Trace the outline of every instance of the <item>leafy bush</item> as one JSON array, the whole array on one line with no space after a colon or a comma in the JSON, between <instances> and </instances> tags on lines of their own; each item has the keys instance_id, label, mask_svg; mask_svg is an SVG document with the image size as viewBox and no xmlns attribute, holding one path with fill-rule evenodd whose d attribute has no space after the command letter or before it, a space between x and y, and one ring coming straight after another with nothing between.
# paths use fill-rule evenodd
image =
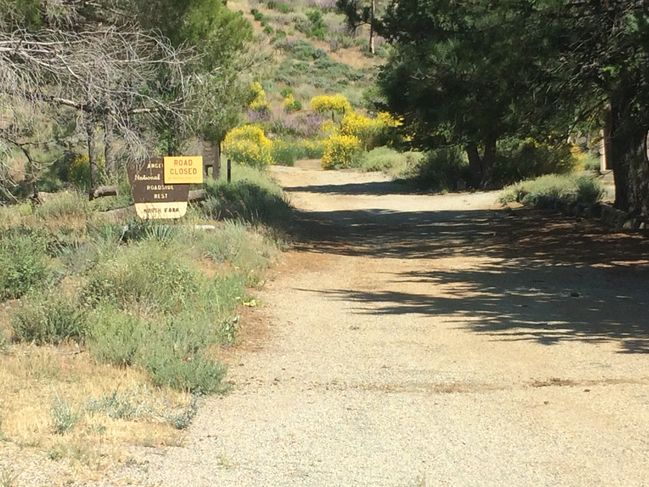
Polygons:
<instances>
[{"instance_id":1,"label":"leafy bush","mask_svg":"<svg viewBox=\"0 0 649 487\"><path fill-rule=\"evenodd\" d=\"M290 93L285 96L283 103L284 112L291 113L298 111L302 109L302 105L300 101L295 99L294 94Z\"/></svg>"},{"instance_id":2,"label":"leafy bush","mask_svg":"<svg viewBox=\"0 0 649 487\"><path fill-rule=\"evenodd\" d=\"M200 208L207 218L218 219L228 219L241 220L252 223L262 223L282 227L286 226L291 216L290 206L280 191L272 188L260 186L251 181L242 180L229 184L218 182L208 182L206 189L208 196L207 200L203 202Z\"/></svg>"},{"instance_id":3,"label":"leafy bush","mask_svg":"<svg viewBox=\"0 0 649 487\"><path fill-rule=\"evenodd\" d=\"M67 173L68 179L73 185L82 190L86 190L90 187L91 181L91 175L89 159L88 155L84 154L76 154L69 164Z\"/></svg>"},{"instance_id":4,"label":"leafy bush","mask_svg":"<svg viewBox=\"0 0 649 487\"><path fill-rule=\"evenodd\" d=\"M589 156L584 162L584 170L599 173L599 172L601 168L601 162L599 158L593 156Z\"/></svg>"},{"instance_id":5,"label":"leafy bush","mask_svg":"<svg viewBox=\"0 0 649 487\"><path fill-rule=\"evenodd\" d=\"M324 151L324 143L319 140L304 140L300 143L303 150L304 157L308 159L319 159L323 157Z\"/></svg>"},{"instance_id":6,"label":"leafy bush","mask_svg":"<svg viewBox=\"0 0 649 487\"><path fill-rule=\"evenodd\" d=\"M267 7L272 10L276 10L281 13L286 14L290 13L294 11L292 6L287 3L279 1L273 0L269 0L267 3Z\"/></svg>"},{"instance_id":7,"label":"leafy bush","mask_svg":"<svg viewBox=\"0 0 649 487\"><path fill-rule=\"evenodd\" d=\"M361 153L361 143L358 137L347 135L333 135L325 141L324 152L322 159L322 166L324 169L347 168L354 166Z\"/></svg>"},{"instance_id":8,"label":"leafy bush","mask_svg":"<svg viewBox=\"0 0 649 487\"><path fill-rule=\"evenodd\" d=\"M88 278L82 295L86 302L93 305L103 303L115 305L124 309L150 309L163 312L171 312L182 308L191 294L196 292L201 282L200 274L180 257L177 249L168 247L156 241L148 240L127 247L113 258L98 264Z\"/></svg>"},{"instance_id":9,"label":"leafy bush","mask_svg":"<svg viewBox=\"0 0 649 487\"><path fill-rule=\"evenodd\" d=\"M500 197L501 203L518 202L524 205L542 209L556 209L575 204L589 208L594 206L603 198L605 191L599 182L591 177L568 175L546 175L535 179L519 183L505 188Z\"/></svg>"},{"instance_id":10,"label":"leafy bush","mask_svg":"<svg viewBox=\"0 0 649 487\"><path fill-rule=\"evenodd\" d=\"M0 239L0 300L20 298L32 288L40 284L50 275L46 251L46 241L41 237L32 233L22 233L13 231L5 233Z\"/></svg>"},{"instance_id":11,"label":"leafy bush","mask_svg":"<svg viewBox=\"0 0 649 487\"><path fill-rule=\"evenodd\" d=\"M233 129L226 135L223 146L225 152L232 160L241 164L257 167L262 167L272 163L272 153L271 155L272 144L271 140L266 137L262 128L255 125L244 125Z\"/></svg>"},{"instance_id":12,"label":"leafy bush","mask_svg":"<svg viewBox=\"0 0 649 487\"><path fill-rule=\"evenodd\" d=\"M294 16L295 28L300 32L301 32L307 36L321 40L325 39L327 32L327 27L321 11L316 9L306 11L306 16Z\"/></svg>"},{"instance_id":13,"label":"leafy bush","mask_svg":"<svg viewBox=\"0 0 649 487\"><path fill-rule=\"evenodd\" d=\"M201 239L195 243L204 251L205 255L215 262L224 263L229 263L244 276L248 284L256 284L259 280L261 271L267 268L273 256L277 250L277 245L261 234L251 232L247 226L241 223L227 220L218 231L213 234L203 234Z\"/></svg>"},{"instance_id":14,"label":"leafy bush","mask_svg":"<svg viewBox=\"0 0 649 487\"><path fill-rule=\"evenodd\" d=\"M12 325L15 337L20 341L33 342L38 345L49 344L58 344L66 340L83 341L88 331L88 324L86 311L76 301L56 290L36 292L27 296L12 316Z\"/></svg>"},{"instance_id":15,"label":"leafy bush","mask_svg":"<svg viewBox=\"0 0 649 487\"><path fill-rule=\"evenodd\" d=\"M562 174L570 172L574 169L576 161L571 152L570 148L567 144L553 145L541 143L531 138L521 139L510 138L500 142L498 146L498 153L492 173L492 183L498 186L509 184L522 180L538 177L547 174Z\"/></svg>"},{"instance_id":16,"label":"leafy bush","mask_svg":"<svg viewBox=\"0 0 649 487\"><path fill-rule=\"evenodd\" d=\"M154 384L160 386L167 386L179 390L200 394L209 394L223 392L226 388L221 384L226 372L226 367L202 355L198 355L191 357L180 357L175 354L173 348L163 348L154 351L150 349L149 353L144 356L143 366L150 374ZM172 347L173 343L167 346Z\"/></svg>"},{"instance_id":17,"label":"leafy bush","mask_svg":"<svg viewBox=\"0 0 649 487\"><path fill-rule=\"evenodd\" d=\"M378 147L361 155L356 166L363 171L382 171L395 176L399 175L415 167L423 159L423 154L416 152L399 152L391 148L385 147Z\"/></svg>"},{"instance_id":18,"label":"leafy bush","mask_svg":"<svg viewBox=\"0 0 649 487\"><path fill-rule=\"evenodd\" d=\"M296 160L302 157L303 153L303 149L300 145L287 141L279 140L273 141L272 152L272 156L274 163L286 166L293 166Z\"/></svg>"},{"instance_id":19,"label":"leafy bush","mask_svg":"<svg viewBox=\"0 0 649 487\"><path fill-rule=\"evenodd\" d=\"M255 81L251 85L250 89L251 93L250 99L249 108L256 111L268 111L269 107L265 91L260 83Z\"/></svg>"},{"instance_id":20,"label":"leafy bush","mask_svg":"<svg viewBox=\"0 0 649 487\"><path fill-rule=\"evenodd\" d=\"M302 61L313 61L320 58L326 58L327 54L324 50L317 48L307 41L299 40L284 42L280 47L289 54L291 59Z\"/></svg>"},{"instance_id":21,"label":"leafy bush","mask_svg":"<svg viewBox=\"0 0 649 487\"><path fill-rule=\"evenodd\" d=\"M135 361L137 353L142 343L146 341L147 329L148 324L141 318L126 311L122 311L112 306L105 306L99 308L90 318L92 324L88 339L88 344L92 355L101 361L120 366L132 365Z\"/></svg>"},{"instance_id":22,"label":"leafy bush","mask_svg":"<svg viewBox=\"0 0 649 487\"><path fill-rule=\"evenodd\" d=\"M409 181L416 186L437 191L454 190L463 189L469 179L468 163L464 158L464 152L458 147L448 147L430 151L409 171L404 176L405 180Z\"/></svg>"}]
</instances>

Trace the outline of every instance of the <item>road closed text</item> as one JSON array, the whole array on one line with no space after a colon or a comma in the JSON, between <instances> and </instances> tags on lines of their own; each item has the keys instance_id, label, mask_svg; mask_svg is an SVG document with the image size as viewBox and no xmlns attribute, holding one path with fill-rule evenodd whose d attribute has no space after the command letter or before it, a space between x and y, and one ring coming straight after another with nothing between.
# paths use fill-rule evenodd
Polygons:
<instances>
[{"instance_id":1,"label":"road closed text","mask_svg":"<svg viewBox=\"0 0 649 487\"><path fill-rule=\"evenodd\" d=\"M203 160L201 156L187 157L189 156L179 156L175 157L164 157L164 180L165 184L201 184L203 181Z\"/></svg>"}]
</instances>

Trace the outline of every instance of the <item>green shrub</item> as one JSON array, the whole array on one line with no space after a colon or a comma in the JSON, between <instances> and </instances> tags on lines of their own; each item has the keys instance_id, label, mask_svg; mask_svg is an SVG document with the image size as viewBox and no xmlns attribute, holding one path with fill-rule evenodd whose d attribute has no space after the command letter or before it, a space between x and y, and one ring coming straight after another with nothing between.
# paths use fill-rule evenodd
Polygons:
<instances>
[{"instance_id":1,"label":"green shrub","mask_svg":"<svg viewBox=\"0 0 649 487\"><path fill-rule=\"evenodd\" d=\"M31 232L22 233L17 231L5 233L0 239L0 300L20 298L32 288L44 282L50 274L46 252L47 246L45 239Z\"/></svg>"},{"instance_id":2,"label":"green shrub","mask_svg":"<svg viewBox=\"0 0 649 487\"><path fill-rule=\"evenodd\" d=\"M221 263L230 263L245 276L248 284L255 284L259 277L262 270L267 268L273 256L277 252L278 248L276 244L262 234L254 232L244 224L233 221L226 221L216 232L202 235L196 243L211 260ZM226 287L224 282L221 287ZM240 288L236 292L241 293Z\"/></svg>"},{"instance_id":3,"label":"green shrub","mask_svg":"<svg viewBox=\"0 0 649 487\"><path fill-rule=\"evenodd\" d=\"M41 205L36 208L34 214L45 220L50 220L69 217L85 218L89 211L89 203L87 197L75 192L63 192L55 195L47 200Z\"/></svg>"},{"instance_id":4,"label":"green shrub","mask_svg":"<svg viewBox=\"0 0 649 487\"><path fill-rule=\"evenodd\" d=\"M606 194L605 190L599 181L590 177L576 177L576 201L577 203L586 207L592 207L601 202Z\"/></svg>"},{"instance_id":5,"label":"green shrub","mask_svg":"<svg viewBox=\"0 0 649 487\"><path fill-rule=\"evenodd\" d=\"M307 41L299 40L284 43L281 48L289 54L291 59L302 61L312 61L321 58L326 58L327 54L324 50L317 48Z\"/></svg>"},{"instance_id":6,"label":"green shrub","mask_svg":"<svg viewBox=\"0 0 649 487\"><path fill-rule=\"evenodd\" d=\"M300 21L296 22L296 29L311 37L321 40L325 39L327 33L327 29L322 12L316 9L306 11L306 18L308 22Z\"/></svg>"},{"instance_id":7,"label":"green shrub","mask_svg":"<svg viewBox=\"0 0 649 487\"><path fill-rule=\"evenodd\" d=\"M469 180L468 164L464 157L463 151L458 147L448 147L430 151L410 170L404 175L405 180L412 183L416 186L437 191L456 190L464 188Z\"/></svg>"},{"instance_id":8,"label":"green shrub","mask_svg":"<svg viewBox=\"0 0 649 487\"><path fill-rule=\"evenodd\" d=\"M296 161L303 156L304 152L300 145L287 141L279 140L273 141L272 153L272 157L275 164L287 166L293 166Z\"/></svg>"},{"instance_id":9,"label":"green shrub","mask_svg":"<svg viewBox=\"0 0 649 487\"><path fill-rule=\"evenodd\" d=\"M547 174L562 174L570 172L574 169L576 162L567 144L552 145L541 143L531 138L522 139L510 138L498 143L498 154L492 172L492 183L497 186L501 186Z\"/></svg>"},{"instance_id":10,"label":"green shrub","mask_svg":"<svg viewBox=\"0 0 649 487\"><path fill-rule=\"evenodd\" d=\"M111 306L103 306L88 318L91 323L88 341L89 348L92 355L100 361L119 366L132 365L135 361L137 353L141 346L147 340L148 330L148 325L143 319L139 317Z\"/></svg>"},{"instance_id":11,"label":"green shrub","mask_svg":"<svg viewBox=\"0 0 649 487\"><path fill-rule=\"evenodd\" d=\"M547 175L531 180L521 182L505 188L500 197L501 203L518 202L524 205L542 209L556 209L575 204L587 207L592 207L602 199L605 193L600 183L591 177L568 175Z\"/></svg>"},{"instance_id":12,"label":"green shrub","mask_svg":"<svg viewBox=\"0 0 649 487\"><path fill-rule=\"evenodd\" d=\"M256 21L261 22L265 20L265 18L264 14L259 11L258 9L254 8L250 10L250 12L253 16L253 17Z\"/></svg>"},{"instance_id":13,"label":"green shrub","mask_svg":"<svg viewBox=\"0 0 649 487\"><path fill-rule=\"evenodd\" d=\"M587 172L588 171L599 173L599 172L601 168L601 162L599 158L594 156L590 156L585 160L584 164L584 168Z\"/></svg>"},{"instance_id":14,"label":"green shrub","mask_svg":"<svg viewBox=\"0 0 649 487\"><path fill-rule=\"evenodd\" d=\"M239 179L230 184L219 181L209 181L205 187L208 197L200 206L202 212L207 218L240 220L251 223L263 223L278 227L285 227L291 216L291 208L280 188L274 183L260 173L242 171L243 167L239 166L233 169L233 173L244 173L237 176Z\"/></svg>"},{"instance_id":15,"label":"green shrub","mask_svg":"<svg viewBox=\"0 0 649 487\"><path fill-rule=\"evenodd\" d=\"M81 190L86 190L90 187L91 181L91 173L88 155L77 154L70 162L68 168L68 181Z\"/></svg>"},{"instance_id":16,"label":"green shrub","mask_svg":"<svg viewBox=\"0 0 649 487\"><path fill-rule=\"evenodd\" d=\"M400 152L388 147L378 147L368 152L364 153L359 159L357 167L363 171L382 171L394 176L400 175L413 168L422 160L424 154L416 152Z\"/></svg>"},{"instance_id":17,"label":"green shrub","mask_svg":"<svg viewBox=\"0 0 649 487\"><path fill-rule=\"evenodd\" d=\"M74 429L74 428L81 418L81 413L78 411L73 411L69 404L57 396L52 405L50 412L52 427L55 433L61 435L69 432Z\"/></svg>"},{"instance_id":18,"label":"green shrub","mask_svg":"<svg viewBox=\"0 0 649 487\"><path fill-rule=\"evenodd\" d=\"M33 342L38 345L49 344L59 344L66 340L84 341L88 331L88 322L86 310L75 300L57 290L50 290L32 293L25 298L18 309L14 313L12 317L12 325L15 337L20 341Z\"/></svg>"},{"instance_id":19,"label":"green shrub","mask_svg":"<svg viewBox=\"0 0 649 487\"><path fill-rule=\"evenodd\" d=\"M324 154L324 142L319 140L303 140L301 143L301 147L303 151L304 157L308 159L321 159Z\"/></svg>"},{"instance_id":20,"label":"green shrub","mask_svg":"<svg viewBox=\"0 0 649 487\"><path fill-rule=\"evenodd\" d=\"M167 386L179 390L191 392L197 394L211 394L225 391L226 389L222 382L226 372L225 366L201 355L190 357L176 357L171 350L165 350L158 353L152 353L146 356L143 364L145 369L150 373L153 383L158 386Z\"/></svg>"},{"instance_id":21,"label":"green shrub","mask_svg":"<svg viewBox=\"0 0 649 487\"><path fill-rule=\"evenodd\" d=\"M176 248L171 248L153 240L149 240L130 245L125 248L112 259L98 264L89 275L83 294L85 301L91 304L110 303L125 309L140 307L165 312L170 312L182 308L189 296L197 291L201 281L201 275L184 260Z\"/></svg>"},{"instance_id":22,"label":"green shrub","mask_svg":"<svg viewBox=\"0 0 649 487\"><path fill-rule=\"evenodd\" d=\"M276 10L281 13L286 14L290 13L294 11L293 7L287 3L279 1L279 2L275 0L269 0L267 3L267 7L272 10Z\"/></svg>"}]
</instances>

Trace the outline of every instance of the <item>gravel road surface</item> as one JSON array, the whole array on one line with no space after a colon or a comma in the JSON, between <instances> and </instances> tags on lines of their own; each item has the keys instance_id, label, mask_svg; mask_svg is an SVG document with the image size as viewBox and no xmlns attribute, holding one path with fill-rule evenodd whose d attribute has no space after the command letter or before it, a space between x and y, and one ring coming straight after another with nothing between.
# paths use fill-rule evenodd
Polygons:
<instances>
[{"instance_id":1,"label":"gravel road surface","mask_svg":"<svg viewBox=\"0 0 649 487\"><path fill-rule=\"evenodd\" d=\"M594 486L649 486L649 246L646 239L608 234L590 223L522 211L505 211L495 205L496 193L411 195L379 175L321 171L304 166L273 169L299 211L296 226L298 238L261 296L262 307L252 312L252 324L243 333L242 344L229 358L232 393L205 401L182 447L144 452L139 475L132 470L120 477L137 485L186 486Z\"/></svg>"}]
</instances>

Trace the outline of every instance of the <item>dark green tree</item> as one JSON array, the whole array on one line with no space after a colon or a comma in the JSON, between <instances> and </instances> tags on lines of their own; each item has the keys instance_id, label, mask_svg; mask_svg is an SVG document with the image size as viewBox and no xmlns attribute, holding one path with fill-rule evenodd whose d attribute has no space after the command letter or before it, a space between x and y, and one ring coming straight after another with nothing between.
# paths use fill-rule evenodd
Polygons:
<instances>
[{"instance_id":1,"label":"dark green tree","mask_svg":"<svg viewBox=\"0 0 649 487\"><path fill-rule=\"evenodd\" d=\"M522 31L518 23L519 11L503 6L495 9L490 2L430 1L404 0L392 4L381 23L380 32L396 46L395 54L382 70L379 83L387 99L389 109L403 116L415 135L416 142L425 147L437 144L461 145L465 149L469 160L473 187L484 187L490 185L498 139L519 133L525 128L531 107L529 96L531 80L535 78L538 68L528 60L532 50L538 49Z\"/></svg>"}]
</instances>

